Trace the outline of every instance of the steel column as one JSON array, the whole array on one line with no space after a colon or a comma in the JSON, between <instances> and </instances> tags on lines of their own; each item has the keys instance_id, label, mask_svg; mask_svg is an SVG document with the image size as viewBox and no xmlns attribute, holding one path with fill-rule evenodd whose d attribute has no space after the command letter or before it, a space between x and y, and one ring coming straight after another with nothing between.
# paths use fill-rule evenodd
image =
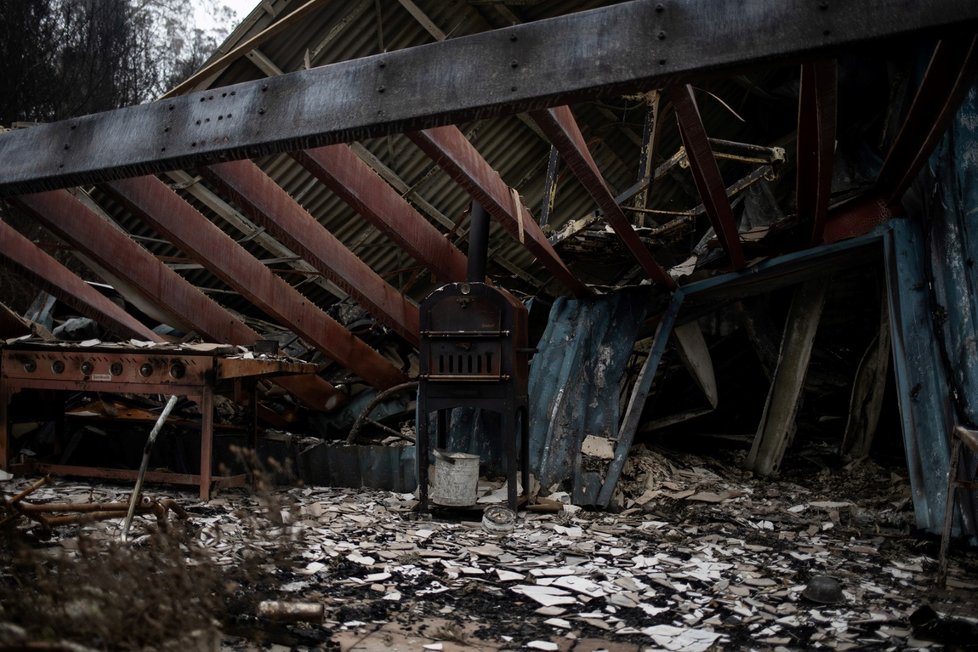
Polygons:
<instances>
[{"instance_id":1,"label":"steel column","mask_svg":"<svg viewBox=\"0 0 978 652\"><path fill-rule=\"evenodd\" d=\"M812 225L812 243L820 243L828 210L834 162L834 155L837 120L837 67L835 60L829 61L804 63L801 68L797 136L796 200L799 222Z\"/></svg>"},{"instance_id":2,"label":"steel column","mask_svg":"<svg viewBox=\"0 0 978 652\"><path fill-rule=\"evenodd\" d=\"M107 183L105 188L156 230L259 308L321 350L334 361L357 374L371 385L382 389L403 382L407 379L393 364L314 305L294 288L269 270L258 260L161 181L152 176Z\"/></svg>"},{"instance_id":3,"label":"steel column","mask_svg":"<svg viewBox=\"0 0 978 652\"><path fill-rule=\"evenodd\" d=\"M294 153L294 158L309 171L406 252L430 270L440 282L463 281L466 273L466 258L438 229L433 226L346 145L335 145Z\"/></svg>"},{"instance_id":4,"label":"steel column","mask_svg":"<svg viewBox=\"0 0 978 652\"><path fill-rule=\"evenodd\" d=\"M239 161L201 168L201 173L231 195L242 207L251 219L262 226L290 249L300 255L325 277L336 284L362 305L381 322L414 346L419 342L419 309L382 278L335 237L256 165L249 161Z\"/></svg>"},{"instance_id":5,"label":"steel column","mask_svg":"<svg viewBox=\"0 0 978 652\"><path fill-rule=\"evenodd\" d=\"M560 282L577 296L587 296L591 294L590 289L575 277L553 248L517 194L506 184L457 127L450 126L409 133L406 135L441 167L497 220L510 234L524 245Z\"/></svg>"},{"instance_id":6,"label":"steel column","mask_svg":"<svg viewBox=\"0 0 978 652\"><path fill-rule=\"evenodd\" d=\"M602 210L606 219L623 243L650 278L657 284L668 289L676 288L676 283L655 260L651 253L635 231L608 187L590 153L570 108L565 106L530 113L532 117L553 144L557 147L568 166Z\"/></svg>"},{"instance_id":7,"label":"steel column","mask_svg":"<svg viewBox=\"0 0 978 652\"><path fill-rule=\"evenodd\" d=\"M106 326L119 335L158 342L159 336L85 282L70 270L4 222L0 222L0 257L7 259L16 270L80 313Z\"/></svg>"},{"instance_id":8,"label":"steel column","mask_svg":"<svg viewBox=\"0 0 978 652\"><path fill-rule=\"evenodd\" d=\"M695 183L715 232L728 255L734 270L742 269L746 263L729 199L726 193L724 183L707 137L706 131L697 107L691 85L669 88L669 96L672 101L678 122L680 132Z\"/></svg>"},{"instance_id":9,"label":"steel column","mask_svg":"<svg viewBox=\"0 0 978 652\"><path fill-rule=\"evenodd\" d=\"M178 325L194 331L213 341L251 346L260 338L258 334L175 272L164 265L150 253L65 190L15 197L9 202L23 210L47 228L110 272L131 282L143 296L180 320ZM306 405L314 409L331 408L341 401L340 396L328 382L316 375L277 378L277 383L291 392Z\"/></svg>"}]
</instances>

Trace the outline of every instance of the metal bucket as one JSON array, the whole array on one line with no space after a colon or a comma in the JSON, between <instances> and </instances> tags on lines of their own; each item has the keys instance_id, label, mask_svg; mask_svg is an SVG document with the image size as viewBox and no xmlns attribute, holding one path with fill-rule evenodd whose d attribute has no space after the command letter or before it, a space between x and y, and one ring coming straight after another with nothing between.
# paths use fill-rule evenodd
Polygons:
<instances>
[{"instance_id":1,"label":"metal bucket","mask_svg":"<svg viewBox=\"0 0 978 652\"><path fill-rule=\"evenodd\" d=\"M480 456L466 453L447 452L436 450L435 455L436 459L432 497L434 503L445 506L470 506L476 504L477 496Z\"/></svg>"}]
</instances>

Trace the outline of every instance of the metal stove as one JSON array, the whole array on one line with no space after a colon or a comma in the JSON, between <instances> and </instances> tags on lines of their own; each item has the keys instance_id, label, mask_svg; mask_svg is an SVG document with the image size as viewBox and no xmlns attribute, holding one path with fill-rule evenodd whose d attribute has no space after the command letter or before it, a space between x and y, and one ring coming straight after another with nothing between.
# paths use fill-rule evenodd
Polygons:
<instances>
[{"instance_id":1,"label":"metal stove","mask_svg":"<svg viewBox=\"0 0 978 652\"><path fill-rule=\"evenodd\" d=\"M527 495L529 483L528 448L528 388L527 310L512 294L484 283L490 218L481 206L473 202L467 281L447 284L431 293L421 304L420 325L420 369L418 394L417 443L420 511L428 510L428 468L430 460L429 414L436 413L436 448L445 449L449 412L456 407L475 407L501 414L501 431L507 471L508 497L510 509L517 508L517 466L521 469L523 494Z\"/></svg>"}]
</instances>

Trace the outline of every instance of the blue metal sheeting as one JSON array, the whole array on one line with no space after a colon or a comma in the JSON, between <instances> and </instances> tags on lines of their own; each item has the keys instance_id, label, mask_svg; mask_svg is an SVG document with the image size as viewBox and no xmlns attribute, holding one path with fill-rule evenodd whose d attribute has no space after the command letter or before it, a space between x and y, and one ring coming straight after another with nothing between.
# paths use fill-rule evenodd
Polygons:
<instances>
[{"instance_id":1,"label":"blue metal sheeting","mask_svg":"<svg viewBox=\"0 0 978 652\"><path fill-rule=\"evenodd\" d=\"M935 532L940 532L943 520L949 452L950 410L947 380L940 362L940 352L935 333L927 271L928 263L919 221L910 219L891 220L891 227L884 242L884 251L890 311L891 336L895 379L900 410L903 436L917 526Z\"/></svg>"},{"instance_id":2,"label":"blue metal sheeting","mask_svg":"<svg viewBox=\"0 0 978 652\"><path fill-rule=\"evenodd\" d=\"M943 462L935 470L937 478L927 484L927 503L940 504L941 514L927 513L923 523L921 511L917 510L918 524L933 532L940 531L946 487L944 480L948 467L949 433L955 423L971 428L978 426L978 250L978 87L971 88L943 139L931 157L925 180L922 241L927 279L932 282L930 310L937 355L928 362L944 373L945 385L940 388L942 402L931 408L944 410L945 428L915 442L922 456ZM978 537L978 496L973 492L967 500L960 500L959 524L973 539ZM975 469L975 458L966 454L968 468Z\"/></svg>"},{"instance_id":3,"label":"blue metal sheeting","mask_svg":"<svg viewBox=\"0 0 978 652\"><path fill-rule=\"evenodd\" d=\"M583 440L588 434L615 439L618 432L620 383L653 292L649 285L585 300L561 298L554 303L549 321L531 365L529 382L531 470L545 487L571 479Z\"/></svg>"}]
</instances>

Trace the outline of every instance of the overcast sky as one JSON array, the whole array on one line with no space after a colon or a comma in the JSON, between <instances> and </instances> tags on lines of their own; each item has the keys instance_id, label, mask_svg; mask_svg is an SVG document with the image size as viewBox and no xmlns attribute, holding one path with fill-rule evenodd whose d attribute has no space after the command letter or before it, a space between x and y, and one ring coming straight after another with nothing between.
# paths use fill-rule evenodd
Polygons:
<instances>
[{"instance_id":1,"label":"overcast sky","mask_svg":"<svg viewBox=\"0 0 978 652\"><path fill-rule=\"evenodd\" d=\"M261 0L220 0L223 4L229 7L236 12L236 18L232 25L216 25L211 17L207 12L203 10L203 6L199 4L195 6L195 14L194 19L197 26L202 29L218 28L225 34L230 33L258 4Z\"/></svg>"}]
</instances>

